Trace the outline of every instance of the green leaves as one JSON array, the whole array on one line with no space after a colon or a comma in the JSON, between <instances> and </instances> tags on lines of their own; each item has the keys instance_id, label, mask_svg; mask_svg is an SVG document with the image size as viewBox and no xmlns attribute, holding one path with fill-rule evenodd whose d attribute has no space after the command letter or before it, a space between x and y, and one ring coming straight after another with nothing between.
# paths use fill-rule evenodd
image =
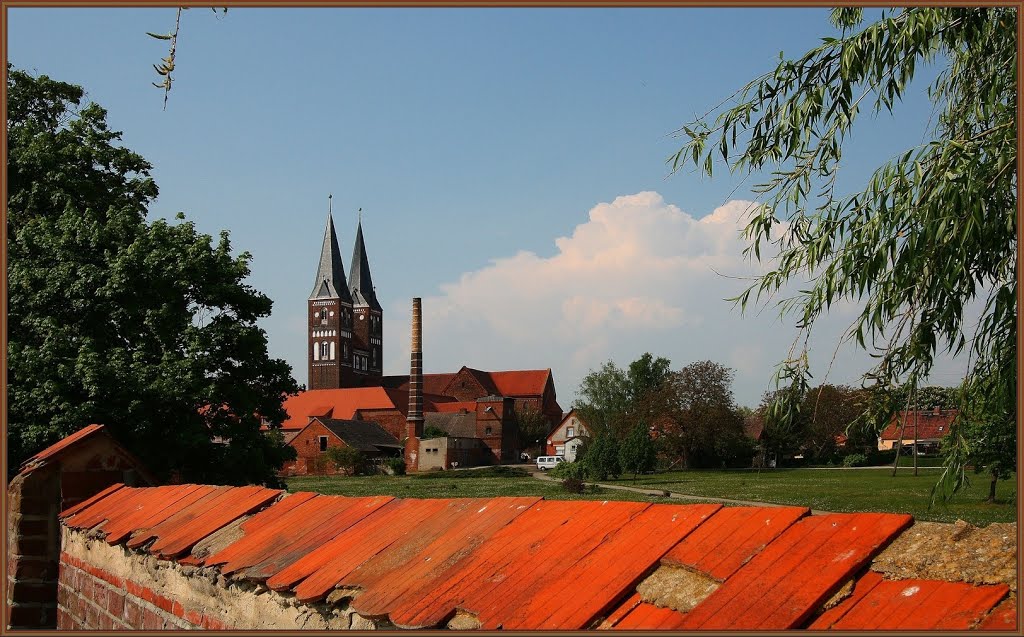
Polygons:
<instances>
[{"instance_id":1,"label":"green leaves","mask_svg":"<svg viewBox=\"0 0 1024 637\"><path fill-rule=\"evenodd\" d=\"M765 205L750 212L744 234L749 243L745 253L761 260L764 245L773 246L774 266L734 300L745 309L752 297L762 303L792 281L810 281L795 297L777 302L781 313L796 314L798 331L807 338L817 316L841 299L858 303L863 309L846 336L876 355L876 365L865 373L865 382L891 388L909 379L926 378L938 351L971 348L972 366L968 381L995 370L1016 379L1015 341L1005 337L1015 329L1015 272L1017 187L1016 162L1016 10L1005 8L916 7L888 13L875 23L865 24L860 9L844 7L832 11L832 23L843 30L840 38L823 38L821 45L793 59L782 58L774 69L742 88L733 102L682 128L689 138L670 161L674 171L687 162L710 176L718 157L734 171L769 172L769 177L753 187ZM926 142L879 166L865 184L836 188L843 143L853 135L863 103L878 113L891 112L909 86L920 63L940 59L947 66L928 92L937 110ZM801 362L782 365L776 381L797 391L807 370ZM963 400L992 402L991 383L969 383ZM965 322L965 312L983 302L986 307L976 334ZM783 402L778 409L780 423L794 414ZM778 223L787 230L778 236L770 232ZM1015 413L1015 404L1007 398L1006 413Z\"/></svg>"},{"instance_id":2,"label":"green leaves","mask_svg":"<svg viewBox=\"0 0 1024 637\"><path fill-rule=\"evenodd\" d=\"M100 422L159 474L178 468L187 479L214 482L268 482L287 451L282 445L260 432L261 417L274 424L283 421L282 396L298 389L286 363L268 356L266 336L255 322L270 313L271 301L244 283L249 272L247 255L234 256L226 233L217 240L197 232L192 223L146 222L147 206L158 195L144 158L120 146L120 133L108 130L103 109L94 104L78 109L82 89L9 69L8 239L8 370L16 381L8 389L8 444L12 465L89 423ZM213 444L215 435L230 440L230 444Z\"/></svg>"}]
</instances>

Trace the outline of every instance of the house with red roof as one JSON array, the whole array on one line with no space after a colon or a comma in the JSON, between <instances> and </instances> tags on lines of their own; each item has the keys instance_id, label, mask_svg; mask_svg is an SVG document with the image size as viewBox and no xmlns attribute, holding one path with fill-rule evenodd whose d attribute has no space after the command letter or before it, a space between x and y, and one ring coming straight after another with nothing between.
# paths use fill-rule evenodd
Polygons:
<instances>
[{"instance_id":1,"label":"house with red roof","mask_svg":"<svg viewBox=\"0 0 1024 637\"><path fill-rule=\"evenodd\" d=\"M565 416L559 424L548 436L546 440L546 455L564 456L567 461L575 461L578 450L584 442L584 438L590 435L589 429L576 409L571 409Z\"/></svg>"},{"instance_id":2,"label":"house with red roof","mask_svg":"<svg viewBox=\"0 0 1024 637\"><path fill-rule=\"evenodd\" d=\"M937 452L941 441L949 432L951 424L959 412L955 409L943 410L937 407L930 410L918 410L900 411L894 414L890 422L880 434L878 446L879 450L892 450L899 440L904 445L913 445L917 442L919 451L928 452Z\"/></svg>"}]
</instances>

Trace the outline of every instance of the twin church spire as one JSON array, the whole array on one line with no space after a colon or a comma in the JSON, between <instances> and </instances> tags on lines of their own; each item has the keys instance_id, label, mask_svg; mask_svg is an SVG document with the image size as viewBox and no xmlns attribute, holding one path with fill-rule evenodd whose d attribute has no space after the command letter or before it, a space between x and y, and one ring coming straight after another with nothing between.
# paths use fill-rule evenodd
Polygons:
<instances>
[{"instance_id":1,"label":"twin church spire","mask_svg":"<svg viewBox=\"0 0 1024 637\"><path fill-rule=\"evenodd\" d=\"M314 286L308 300L309 320L309 389L361 386L366 382L359 377L382 376L382 309L374 290L360 217L347 280L337 234L333 219L333 211L329 210Z\"/></svg>"}]
</instances>

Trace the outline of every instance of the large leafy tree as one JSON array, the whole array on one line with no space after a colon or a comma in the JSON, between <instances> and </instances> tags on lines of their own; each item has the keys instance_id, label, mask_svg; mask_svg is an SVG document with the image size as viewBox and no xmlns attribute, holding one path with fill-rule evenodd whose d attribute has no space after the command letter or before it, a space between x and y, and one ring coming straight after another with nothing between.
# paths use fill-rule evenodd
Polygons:
<instances>
[{"instance_id":1,"label":"large leafy tree","mask_svg":"<svg viewBox=\"0 0 1024 637\"><path fill-rule=\"evenodd\" d=\"M609 431L619 439L625 438L632 430L637 420L648 416L650 404L671 375L670 361L663 357L655 357L649 353L644 353L624 370L611 361L605 362L600 369L591 371L582 379L578 393L578 398L573 404L589 427L596 432Z\"/></svg>"},{"instance_id":2,"label":"large leafy tree","mask_svg":"<svg viewBox=\"0 0 1024 637\"><path fill-rule=\"evenodd\" d=\"M191 222L146 221L147 206L158 194L146 159L119 145L120 133L108 129L105 110L95 104L82 105L82 88L30 74L8 67L8 228L8 460L13 467L32 453L90 423L103 423L160 476L178 472L184 480L232 483L273 481L273 471L290 453L279 435L260 432L261 420L273 425L283 421L282 397L298 389L286 363L268 356L266 335L255 322L270 313L272 301L247 285L249 254L234 255L226 231L216 240L197 231Z\"/></svg>"},{"instance_id":3,"label":"large leafy tree","mask_svg":"<svg viewBox=\"0 0 1024 637\"><path fill-rule=\"evenodd\" d=\"M649 416L662 452L672 461L682 462L688 467L715 467L739 462L748 465L753 454L751 443L743 430L744 416L735 403L731 387L733 378L732 370L712 361L698 361L684 367L670 376L657 396L656 407Z\"/></svg>"},{"instance_id":4,"label":"large leafy tree","mask_svg":"<svg viewBox=\"0 0 1024 637\"><path fill-rule=\"evenodd\" d=\"M841 299L858 303L862 311L846 336L876 356L877 363L865 373L866 384L889 390L899 385L918 386L928 377L938 351L969 351L970 363L961 405L984 404L986 412L999 415L1001 427L1016 420L1016 347L1017 69L1017 8L916 7L883 13L878 21L866 23L859 8L835 9L831 18L841 33L798 57L780 60L776 68L743 87L734 98L683 129L688 139L671 161L675 169L690 162L709 175L718 156L736 173L769 174L755 189L763 204L751 211L745 231L748 255L759 258L765 244L778 251L771 268L737 298L738 303L765 302L793 282L810 281L798 293L780 302L782 311L794 314L799 333L793 354L779 366L778 381L796 390L778 393L769 417L784 422L797 415L808 377L807 343L816 319ZM854 134L863 110L890 114L912 84L916 70L929 61L942 70L928 92L935 107L923 143L886 161L861 185L839 181L844 144ZM943 484L946 495L963 485L974 433L958 423L953 427ZM983 308L976 329L969 317L971 305Z\"/></svg>"}]
</instances>

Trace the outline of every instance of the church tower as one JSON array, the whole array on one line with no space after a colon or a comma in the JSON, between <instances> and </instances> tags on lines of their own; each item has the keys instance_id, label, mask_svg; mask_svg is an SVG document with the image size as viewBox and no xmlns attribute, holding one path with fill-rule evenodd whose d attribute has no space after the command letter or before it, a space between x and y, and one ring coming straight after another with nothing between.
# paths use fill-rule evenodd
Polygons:
<instances>
[{"instance_id":1,"label":"church tower","mask_svg":"<svg viewBox=\"0 0 1024 637\"><path fill-rule=\"evenodd\" d=\"M382 377L382 309L377 299L371 276L360 219L357 230L350 269L348 285L352 301L352 373L358 376Z\"/></svg>"},{"instance_id":2,"label":"church tower","mask_svg":"<svg viewBox=\"0 0 1024 637\"><path fill-rule=\"evenodd\" d=\"M340 388L352 372L353 350L353 300L346 281L342 258L331 212L329 213L314 287L308 301L308 389Z\"/></svg>"}]
</instances>

